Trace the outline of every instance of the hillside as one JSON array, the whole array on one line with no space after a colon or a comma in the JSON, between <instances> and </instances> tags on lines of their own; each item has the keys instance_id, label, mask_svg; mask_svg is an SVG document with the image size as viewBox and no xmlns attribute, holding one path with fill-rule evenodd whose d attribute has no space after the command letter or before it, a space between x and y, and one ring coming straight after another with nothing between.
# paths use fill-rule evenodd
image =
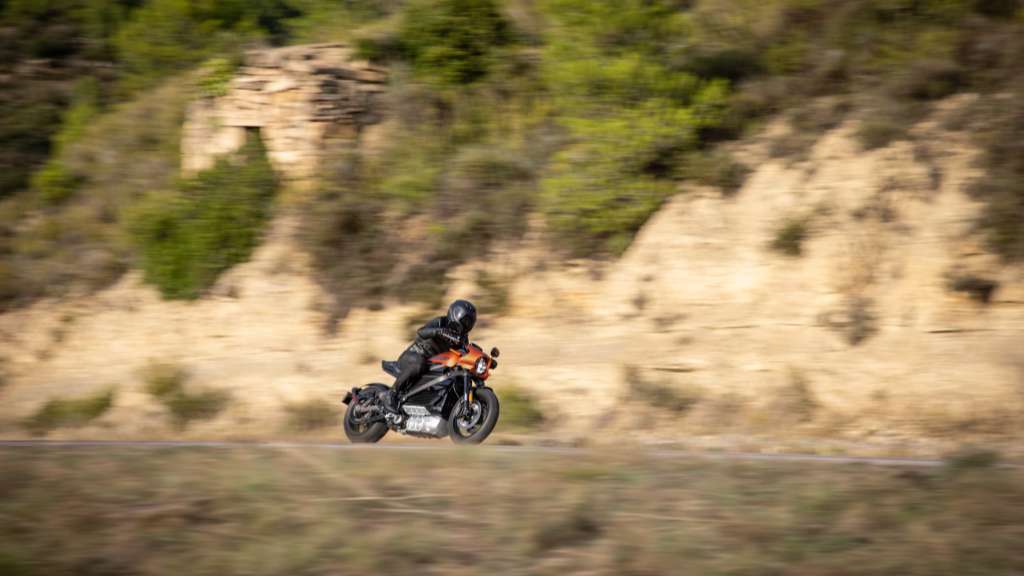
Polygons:
<instances>
[{"instance_id":1,"label":"hillside","mask_svg":"<svg viewBox=\"0 0 1024 576\"><path fill-rule=\"evenodd\" d=\"M504 351L494 387L510 399L505 440L527 433L568 442L670 442L696 446L931 454L974 442L1010 447L1020 436L1024 399L1024 287L1020 88L1013 52L1024 24L1014 2L856 2L839 11L829 2L775 2L745 13L732 2L586 4L565 0L532 5L438 0L350 14L345 33L321 28L315 10L292 16L277 42L332 40L327 44L239 48L249 29L239 24L230 46L206 46L194 65L134 77L123 98L66 122L34 184L0 203L0 340L0 435L65 437L335 437L336 402L349 386L384 379L378 360L396 358L416 321L440 311L447 298L472 297L485 318L474 339Z\"/></svg>"},{"instance_id":2,"label":"hillside","mask_svg":"<svg viewBox=\"0 0 1024 576\"><path fill-rule=\"evenodd\" d=\"M542 435L602 442L619 438L696 443L761 442L802 443L805 436L824 449L851 443L882 451L947 448L966 441L1008 441L1017 437L1024 403L1019 342L1024 323L1024 269L1000 265L971 241L972 212L980 207L963 192L974 171L966 135L941 129L941 116L963 105L960 97L945 102L936 117L913 128L942 148L916 154L910 144L900 143L865 154L851 137L855 125L840 125L817 142L805 161L766 158L770 132L736 145L735 153L757 167L737 194L724 198L714 189L697 190L668 202L643 228L628 251L617 262L559 261L529 240L458 269L448 295L488 297L475 282L481 270L510 282L503 315L487 318L476 339L502 347L504 360L494 382L499 391L511 384L534 395L548 419ZM169 434L199 437L270 437L290 434L287 407L310 400L333 402L351 385L383 379L377 361L397 356L405 343L412 306L352 310L335 335L324 331L330 295L320 287L296 238L301 219L285 212L252 258L221 277L208 296L193 302L166 302L134 272L99 294L39 303L0 317L8 371L4 395L5 435L21 434L15 424L50 398L82 396L116 387L114 408L87 426L52 432L57 437L161 437ZM176 431L161 405L144 391L145 367L151 363L177 363L189 371L195 386L229 391L231 402L218 416ZM807 233L798 258L777 252L769 246L782 226L792 218L806 219ZM986 303L949 287L958 278L980 277L998 284Z\"/></svg>"}]
</instances>

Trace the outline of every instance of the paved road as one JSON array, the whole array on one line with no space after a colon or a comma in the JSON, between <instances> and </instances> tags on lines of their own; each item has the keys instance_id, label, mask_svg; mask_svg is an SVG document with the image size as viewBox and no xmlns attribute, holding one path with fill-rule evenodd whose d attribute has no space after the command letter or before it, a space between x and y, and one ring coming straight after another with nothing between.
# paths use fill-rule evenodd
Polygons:
<instances>
[{"instance_id":1,"label":"paved road","mask_svg":"<svg viewBox=\"0 0 1024 576\"><path fill-rule=\"evenodd\" d=\"M432 451L454 450L459 448L438 443L358 445L335 443L267 442L212 441L156 441L130 440L126 441L86 440L0 440L0 447L27 448L139 448L143 449L178 448L228 449L235 448L268 449L296 448L338 450ZM724 461L752 461L816 463L842 465L860 465L906 467L937 467L945 465L941 459L834 456L795 453L707 452L699 452L671 449L646 448L645 452L653 457L675 459L700 459ZM495 453L552 454L576 455L597 452L593 449L569 447L485 445L468 449Z\"/></svg>"}]
</instances>

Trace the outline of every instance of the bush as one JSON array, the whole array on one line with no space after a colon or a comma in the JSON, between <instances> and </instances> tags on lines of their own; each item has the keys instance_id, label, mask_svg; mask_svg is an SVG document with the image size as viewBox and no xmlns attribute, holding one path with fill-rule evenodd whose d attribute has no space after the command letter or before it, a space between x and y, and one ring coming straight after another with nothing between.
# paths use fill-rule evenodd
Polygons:
<instances>
[{"instance_id":1,"label":"bush","mask_svg":"<svg viewBox=\"0 0 1024 576\"><path fill-rule=\"evenodd\" d=\"M155 363L147 367L144 373L145 388L148 393L158 398L163 398L181 392L188 377L187 371L182 367L176 364L166 363Z\"/></svg>"},{"instance_id":2,"label":"bush","mask_svg":"<svg viewBox=\"0 0 1024 576\"><path fill-rule=\"evenodd\" d=\"M230 399L230 393L218 390L203 390L191 392L186 391L185 386L189 376L186 370L178 365L158 363L150 366L144 371L145 389L167 409L175 426L180 429L185 428L192 420L213 418L226 407Z\"/></svg>"},{"instance_id":3,"label":"bush","mask_svg":"<svg viewBox=\"0 0 1024 576\"><path fill-rule=\"evenodd\" d=\"M306 401L289 404L284 407L287 414L289 428L298 431L310 431L337 425L339 421L339 413L332 404L320 399L311 399Z\"/></svg>"},{"instance_id":4,"label":"bush","mask_svg":"<svg viewBox=\"0 0 1024 576\"><path fill-rule=\"evenodd\" d=\"M857 137L865 150L870 150L884 147L892 142L901 138L906 134L908 127L905 120L878 117L863 120L857 131Z\"/></svg>"},{"instance_id":5,"label":"bush","mask_svg":"<svg viewBox=\"0 0 1024 576\"><path fill-rule=\"evenodd\" d=\"M47 204L59 204L71 196L82 183L82 177L72 172L61 158L67 147L81 139L88 126L99 113L99 84L94 78L87 78L76 83L72 104L63 114L61 126L52 138L51 157L43 167L33 175L31 182L32 186Z\"/></svg>"},{"instance_id":6,"label":"bush","mask_svg":"<svg viewBox=\"0 0 1024 576\"><path fill-rule=\"evenodd\" d=\"M379 28L375 34L362 36L357 42L357 48L362 56L375 60L401 59L409 62L420 76L434 82L449 85L466 85L481 79L488 73L496 49L513 42L511 29L494 0L418 0L407 5L402 12L397 32Z\"/></svg>"},{"instance_id":7,"label":"bush","mask_svg":"<svg viewBox=\"0 0 1024 576\"><path fill-rule=\"evenodd\" d=\"M777 230L773 239L770 244L771 249L786 255L795 257L801 255L803 250L803 243L809 235L809 223L807 217L794 217L785 220Z\"/></svg>"},{"instance_id":8,"label":"bush","mask_svg":"<svg viewBox=\"0 0 1024 576\"><path fill-rule=\"evenodd\" d=\"M60 160L51 159L45 166L34 174L32 178L32 186L40 195L47 204L59 204L72 196L81 183L81 178L70 173L65 165Z\"/></svg>"},{"instance_id":9,"label":"bush","mask_svg":"<svg viewBox=\"0 0 1024 576\"><path fill-rule=\"evenodd\" d=\"M677 388L666 382L657 382L646 379L638 368L634 366L624 366L624 378L630 398L639 400L659 410L666 410L678 414L688 413L700 400L700 395L696 390L690 389L686 390Z\"/></svg>"},{"instance_id":10,"label":"bush","mask_svg":"<svg viewBox=\"0 0 1024 576\"><path fill-rule=\"evenodd\" d=\"M981 108L987 121L977 135L977 140L984 150L981 164L984 169L983 175L971 185L970 192L985 203L977 224L986 236L990 248L1008 261L1024 260L1024 140L1020 136L1024 127L1024 107L1021 103L1021 97L1024 93L1024 83L1017 82L1010 97L1004 100L996 99L983 101Z\"/></svg>"},{"instance_id":11,"label":"bush","mask_svg":"<svg viewBox=\"0 0 1024 576\"><path fill-rule=\"evenodd\" d=\"M514 386L503 386L500 390L500 402L501 408L500 423L503 428L520 429L532 429L541 425L544 421L544 414L540 409L534 396L522 389Z\"/></svg>"},{"instance_id":12,"label":"bush","mask_svg":"<svg viewBox=\"0 0 1024 576\"><path fill-rule=\"evenodd\" d=\"M999 282L989 278L985 278L970 274L950 276L947 283L947 288L953 291L965 293L973 299L980 303L986 304L990 302L992 296L999 286Z\"/></svg>"},{"instance_id":13,"label":"bush","mask_svg":"<svg viewBox=\"0 0 1024 576\"><path fill-rule=\"evenodd\" d=\"M283 41L286 35L285 20L298 14L282 0L257 0L245 2L192 2L188 0L150 0L138 5L130 14L128 19L117 31L114 38L119 60L124 68L121 84L122 91L126 93L148 86L158 80L185 70L214 55L232 54L248 41L256 38L269 36L271 40Z\"/></svg>"},{"instance_id":14,"label":"bush","mask_svg":"<svg viewBox=\"0 0 1024 576\"><path fill-rule=\"evenodd\" d=\"M565 0L552 0L544 8L555 23L544 50L543 74L558 110L560 122L569 133L569 144L553 157L541 182L541 206L557 237L578 254L619 254L628 246L637 230L675 189L676 166L684 154L725 133L736 134L730 84L726 79L703 77L679 66L680 55L672 51L673 38L689 36L691 31L683 13L670 2L641 2L629 0L611 5ZM725 183L734 186L736 173L725 172Z\"/></svg>"},{"instance_id":15,"label":"bush","mask_svg":"<svg viewBox=\"0 0 1024 576\"><path fill-rule=\"evenodd\" d=\"M727 152L719 150L708 153L693 153L687 156L683 170L683 176L705 185L717 187L726 195L731 195L737 192L742 186L751 169L745 165L738 162Z\"/></svg>"},{"instance_id":16,"label":"bush","mask_svg":"<svg viewBox=\"0 0 1024 576\"><path fill-rule=\"evenodd\" d=\"M251 135L238 157L219 160L215 167L183 182L179 192L152 194L137 207L131 217L131 229L142 256L142 267L147 281L157 286L167 299L195 299L214 283L221 272L247 259L259 241L263 226L269 215L269 207L277 187L277 182L258 136Z\"/></svg>"},{"instance_id":17,"label":"bush","mask_svg":"<svg viewBox=\"0 0 1024 576\"><path fill-rule=\"evenodd\" d=\"M79 427L85 425L106 413L113 405L115 395L114 390L110 389L92 396L76 399L54 399L47 402L32 416L22 423L33 435L44 435L55 428L64 427Z\"/></svg>"},{"instance_id":18,"label":"bush","mask_svg":"<svg viewBox=\"0 0 1024 576\"><path fill-rule=\"evenodd\" d=\"M182 115L188 97L187 80L181 79L147 93L146 98L116 106L107 112L93 117L73 131L68 122L52 140L60 143L60 150L51 157L50 164L75 179L75 192L59 204L46 206L27 194L0 204L0 271L0 306L28 302L39 296L61 296L70 291L99 289L116 280L131 262L131 244L123 241L128 236L123 215L145 190L171 188L179 174L179 144Z\"/></svg>"},{"instance_id":19,"label":"bush","mask_svg":"<svg viewBox=\"0 0 1024 576\"><path fill-rule=\"evenodd\" d=\"M849 294L837 310L827 312L820 317L823 325L839 333L850 346L857 346L876 334L878 330L877 319L873 311L873 300L856 292Z\"/></svg>"},{"instance_id":20,"label":"bush","mask_svg":"<svg viewBox=\"0 0 1024 576\"><path fill-rule=\"evenodd\" d=\"M227 58L212 58L206 62L202 68L198 83L199 88L202 94L209 98L214 98L226 95L237 66L236 62Z\"/></svg>"}]
</instances>

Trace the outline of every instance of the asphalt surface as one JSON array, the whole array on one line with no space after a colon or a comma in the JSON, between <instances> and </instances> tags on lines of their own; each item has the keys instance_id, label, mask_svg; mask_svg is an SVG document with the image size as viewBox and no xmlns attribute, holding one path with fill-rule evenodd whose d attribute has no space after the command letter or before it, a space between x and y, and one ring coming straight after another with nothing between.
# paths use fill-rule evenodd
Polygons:
<instances>
[{"instance_id":1,"label":"asphalt surface","mask_svg":"<svg viewBox=\"0 0 1024 576\"><path fill-rule=\"evenodd\" d=\"M0 447L19 448L129 448L147 449L174 448L222 449L293 449L297 448L330 450L439 451L462 449L479 450L492 453L581 455L597 451L586 448L552 446L506 445L486 445L464 448L435 443L358 445L345 443L257 442L228 441L113 440L0 440ZM644 448L643 452L656 458L728 461L746 461L783 462L902 467L939 467L946 464L940 459L841 456L794 453L712 452L701 452L672 449Z\"/></svg>"}]
</instances>

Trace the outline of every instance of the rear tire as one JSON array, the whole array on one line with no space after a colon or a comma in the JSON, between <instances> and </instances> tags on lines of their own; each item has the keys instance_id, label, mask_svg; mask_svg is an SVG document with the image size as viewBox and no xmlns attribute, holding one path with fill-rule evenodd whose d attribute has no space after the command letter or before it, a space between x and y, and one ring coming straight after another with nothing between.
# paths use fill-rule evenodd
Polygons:
<instances>
[{"instance_id":1,"label":"rear tire","mask_svg":"<svg viewBox=\"0 0 1024 576\"><path fill-rule=\"evenodd\" d=\"M465 398L461 398L453 408L449 420L449 434L452 441L457 444L480 444L490 435L495 427L499 417L500 409L498 398L490 388L483 387L477 389L473 392L474 398L473 404L480 406L481 413L478 420L468 429L460 426L460 418L464 422L473 422L473 418L468 417L465 413L466 403Z\"/></svg>"},{"instance_id":2,"label":"rear tire","mask_svg":"<svg viewBox=\"0 0 1024 576\"><path fill-rule=\"evenodd\" d=\"M386 423L380 421L369 423L364 422L369 416L365 414L361 415L356 413L357 407L366 408L379 402L377 396L383 390L387 390L387 386L380 384L370 384L364 388L360 395L353 396L348 406L343 419L343 427L346 435L351 443L376 443L389 431Z\"/></svg>"}]
</instances>

